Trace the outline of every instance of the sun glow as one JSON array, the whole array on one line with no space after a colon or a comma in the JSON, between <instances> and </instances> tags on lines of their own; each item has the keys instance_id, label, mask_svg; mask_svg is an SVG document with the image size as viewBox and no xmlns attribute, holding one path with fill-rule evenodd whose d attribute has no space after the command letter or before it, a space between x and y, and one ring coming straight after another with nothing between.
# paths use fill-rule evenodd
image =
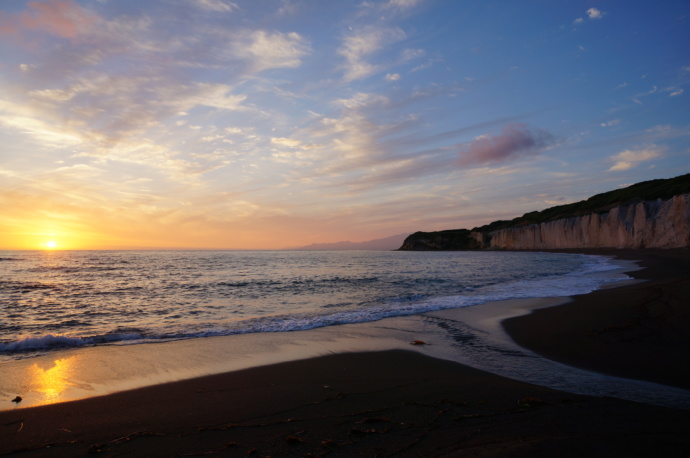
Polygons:
<instances>
[{"instance_id":1,"label":"sun glow","mask_svg":"<svg viewBox=\"0 0 690 458\"><path fill-rule=\"evenodd\" d=\"M49 240L44 243L45 248L50 250L55 249L57 249L58 245L54 240Z\"/></svg>"},{"instance_id":2,"label":"sun glow","mask_svg":"<svg viewBox=\"0 0 690 458\"><path fill-rule=\"evenodd\" d=\"M74 383L70 381L76 360L75 355L70 357L53 361L53 366L47 369L40 367L36 362L29 368L30 384L32 390L42 394L43 398L38 404L46 404L60 401L61 398L65 393Z\"/></svg>"}]
</instances>

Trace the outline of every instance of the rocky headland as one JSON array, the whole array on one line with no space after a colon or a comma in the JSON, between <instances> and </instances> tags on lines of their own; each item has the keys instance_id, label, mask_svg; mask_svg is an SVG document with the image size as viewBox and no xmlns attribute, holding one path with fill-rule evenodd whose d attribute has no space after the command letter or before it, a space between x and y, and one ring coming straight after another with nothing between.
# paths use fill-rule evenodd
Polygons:
<instances>
[{"instance_id":1,"label":"rocky headland","mask_svg":"<svg viewBox=\"0 0 690 458\"><path fill-rule=\"evenodd\" d=\"M405 239L399 250L470 250L493 249L566 249L591 248L675 248L690 247L690 173L675 178L646 181L625 188L596 195L584 201L549 208L543 211L531 212L509 221L496 221L482 227L431 232L416 232Z\"/></svg>"}]
</instances>

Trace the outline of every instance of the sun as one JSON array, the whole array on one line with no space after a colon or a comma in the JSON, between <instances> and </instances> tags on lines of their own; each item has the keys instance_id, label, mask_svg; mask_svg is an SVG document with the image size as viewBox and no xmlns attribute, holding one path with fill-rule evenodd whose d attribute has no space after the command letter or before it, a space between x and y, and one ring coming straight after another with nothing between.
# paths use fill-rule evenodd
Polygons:
<instances>
[{"instance_id":1,"label":"sun","mask_svg":"<svg viewBox=\"0 0 690 458\"><path fill-rule=\"evenodd\" d=\"M56 249L58 245L57 244L54 240L50 240L45 242L45 247L48 249Z\"/></svg>"}]
</instances>

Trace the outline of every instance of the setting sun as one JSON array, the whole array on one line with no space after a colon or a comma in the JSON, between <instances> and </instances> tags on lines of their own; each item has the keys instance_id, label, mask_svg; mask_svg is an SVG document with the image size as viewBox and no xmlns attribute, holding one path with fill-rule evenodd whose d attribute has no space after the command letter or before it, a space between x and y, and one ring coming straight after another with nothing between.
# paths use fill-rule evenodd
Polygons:
<instances>
[{"instance_id":1,"label":"setting sun","mask_svg":"<svg viewBox=\"0 0 690 458\"><path fill-rule=\"evenodd\" d=\"M55 249L57 248L57 244L55 241L51 240L46 242L45 243L45 247L48 249Z\"/></svg>"}]
</instances>

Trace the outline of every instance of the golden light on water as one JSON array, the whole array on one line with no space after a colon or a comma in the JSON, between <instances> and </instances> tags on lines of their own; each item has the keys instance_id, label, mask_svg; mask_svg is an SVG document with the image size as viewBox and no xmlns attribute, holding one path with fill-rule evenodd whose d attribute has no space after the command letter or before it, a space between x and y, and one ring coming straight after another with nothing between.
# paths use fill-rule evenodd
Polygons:
<instances>
[{"instance_id":1,"label":"golden light on water","mask_svg":"<svg viewBox=\"0 0 690 458\"><path fill-rule=\"evenodd\" d=\"M52 367L45 369L41 367L36 363L30 367L29 372L32 390L43 395L42 403L50 403L60 401L66 390L75 385L68 380L73 374L76 356L72 356L64 359L55 360Z\"/></svg>"}]
</instances>

